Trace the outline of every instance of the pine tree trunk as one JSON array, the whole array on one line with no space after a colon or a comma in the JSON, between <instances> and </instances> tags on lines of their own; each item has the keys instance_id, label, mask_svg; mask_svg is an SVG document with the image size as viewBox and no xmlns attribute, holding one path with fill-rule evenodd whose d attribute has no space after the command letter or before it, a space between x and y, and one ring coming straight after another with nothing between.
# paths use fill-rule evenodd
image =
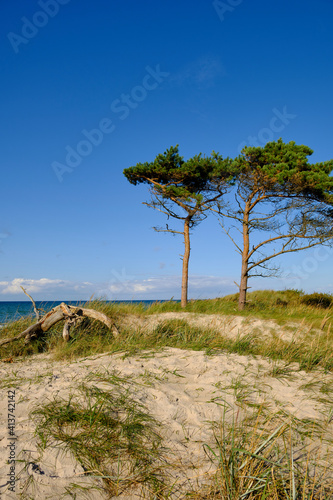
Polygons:
<instances>
[{"instance_id":1,"label":"pine tree trunk","mask_svg":"<svg viewBox=\"0 0 333 500\"><path fill-rule=\"evenodd\" d=\"M246 302L247 288L248 279L247 272L247 262L243 263L242 264L241 278L240 285L239 301L238 308L239 310L243 310L245 306Z\"/></svg>"},{"instance_id":2,"label":"pine tree trunk","mask_svg":"<svg viewBox=\"0 0 333 500\"><path fill-rule=\"evenodd\" d=\"M248 226L249 218L249 205L247 202L244 210L243 225L243 242L242 263L240 283L239 298L238 310L243 310L245 306L246 302L246 298L248 286L248 264L249 244L250 246L249 239L249 224Z\"/></svg>"},{"instance_id":3,"label":"pine tree trunk","mask_svg":"<svg viewBox=\"0 0 333 500\"><path fill-rule=\"evenodd\" d=\"M185 218L184 227L184 241L185 247L183 259L182 276L181 304L182 308L186 307L188 299L188 269L190 253L190 242L189 229L191 217L189 216Z\"/></svg>"}]
</instances>

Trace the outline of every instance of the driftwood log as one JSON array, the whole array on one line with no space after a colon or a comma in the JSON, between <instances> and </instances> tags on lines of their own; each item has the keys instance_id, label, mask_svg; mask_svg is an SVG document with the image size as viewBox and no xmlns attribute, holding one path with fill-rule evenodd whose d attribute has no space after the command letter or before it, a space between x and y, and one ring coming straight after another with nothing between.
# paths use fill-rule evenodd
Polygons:
<instances>
[{"instance_id":1,"label":"driftwood log","mask_svg":"<svg viewBox=\"0 0 333 500\"><path fill-rule=\"evenodd\" d=\"M0 341L0 346L20 339L25 337L25 343L28 343L50 329L53 326L60 321L64 320L65 322L63 332L63 337L67 342L69 339L69 331L71 326L84 317L91 318L103 322L112 332L114 337L118 336L119 332L114 322L105 314L95 310L83 308L77 306L67 305L65 303L61 303L46 314L36 323L30 326L24 331L15 337L4 339Z\"/></svg>"}]
</instances>

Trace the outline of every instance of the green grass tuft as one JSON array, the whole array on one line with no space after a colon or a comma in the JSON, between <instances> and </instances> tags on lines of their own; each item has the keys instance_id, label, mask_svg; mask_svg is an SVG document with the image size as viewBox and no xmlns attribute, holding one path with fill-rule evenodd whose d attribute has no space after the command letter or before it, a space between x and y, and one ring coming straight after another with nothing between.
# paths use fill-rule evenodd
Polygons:
<instances>
[{"instance_id":1,"label":"green grass tuft","mask_svg":"<svg viewBox=\"0 0 333 500\"><path fill-rule=\"evenodd\" d=\"M32 417L37 422L36 431L41 451L51 447L61 447L72 453L82 466L87 476L101 478L109 495L117 495L141 486L157 494L164 486L163 480L162 449L158 422L148 414L144 406L134 401L125 385L129 380L124 379L115 374L106 372L90 375L67 400L56 398L48 404L33 410ZM102 382L107 383L108 387L103 389L90 384L90 382Z\"/></svg>"}]
</instances>

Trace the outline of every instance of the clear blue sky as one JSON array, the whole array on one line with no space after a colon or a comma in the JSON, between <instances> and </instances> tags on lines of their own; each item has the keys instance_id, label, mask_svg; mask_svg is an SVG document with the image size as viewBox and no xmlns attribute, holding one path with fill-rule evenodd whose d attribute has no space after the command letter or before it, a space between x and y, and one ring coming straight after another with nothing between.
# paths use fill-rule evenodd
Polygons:
<instances>
[{"instance_id":1,"label":"clear blue sky","mask_svg":"<svg viewBox=\"0 0 333 500\"><path fill-rule=\"evenodd\" d=\"M188 158L200 152L209 155L213 149L225 156L236 157L241 146L255 139L261 145L280 137L310 146L314 151L311 162L332 159L333 5L332 0L283 0L272 2L265 0L227 0L218 4L206 0L121 2L77 0L3 0L1 4L0 84L1 94L0 300L24 300L20 283L38 300L89 298L93 294L111 299L163 299L180 297L182 238L154 232L151 226L164 224L164 216L141 204L149 198L147 186L131 186L123 175L123 169L141 162L153 160L157 154L178 143L183 157ZM235 292L240 268L239 256L223 234L216 220L212 216L193 231L189 294L193 298L206 298ZM333 254L312 252L281 258L279 262L289 278L252 280L253 288L301 288L307 291L332 291Z\"/></svg>"}]
</instances>

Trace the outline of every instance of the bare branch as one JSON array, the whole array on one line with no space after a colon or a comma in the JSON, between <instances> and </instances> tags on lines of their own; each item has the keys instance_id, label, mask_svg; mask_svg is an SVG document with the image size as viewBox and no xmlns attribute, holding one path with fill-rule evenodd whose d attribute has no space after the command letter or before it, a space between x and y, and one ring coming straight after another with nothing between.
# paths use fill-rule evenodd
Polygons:
<instances>
[{"instance_id":1,"label":"bare branch","mask_svg":"<svg viewBox=\"0 0 333 500\"><path fill-rule=\"evenodd\" d=\"M179 216L170 210L171 211L165 211L158 208L157 203L155 207L155 202L151 203L146 202L142 202L143 204L147 206L163 213L169 217L171 217L170 216L180 220L186 219L183 217Z\"/></svg>"},{"instance_id":2,"label":"bare branch","mask_svg":"<svg viewBox=\"0 0 333 500\"><path fill-rule=\"evenodd\" d=\"M154 226L153 229L157 232L168 232L176 234L180 234L182 235L185 233L181 231L172 230L167 227L166 229L159 228Z\"/></svg>"},{"instance_id":3,"label":"bare branch","mask_svg":"<svg viewBox=\"0 0 333 500\"><path fill-rule=\"evenodd\" d=\"M34 311L38 322L40 319L40 313L36 306L35 301L33 299L27 292L23 287L24 286L20 286L24 293L29 297L32 302L34 310Z\"/></svg>"},{"instance_id":4,"label":"bare branch","mask_svg":"<svg viewBox=\"0 0 333 500\"><path fill-rule=\"evenodd\" d=\"M249 271L260 264L269 260L277 256L282 254L294 252L303 250L311 248L318 245L323 243L320 241L318 241L303 247L299 247L288 249L282 249L282 250L264 258L256 263L255 263L248 268L248 272Z\"/></svg>"},{"instance_id":5,"label":"bare branch","mask_svg":"<svg viewBox=\"0 0 333 500\"><path fill-rule=\"evenodd\" d=\"M225 233L230 239L233 243L237 249L237 250L242 256L242 251L241 249L230 234L229 231L228 232L220 221L220 224L222 228Z\"/></svg>"},{"instance_id":6,"label":"bare branch","mask_svg":"<svg viewBox=\"0 0 333 500\"><path fill-rule=\"evenodd\" d=\"M248 255L248 259L260 248L265 245L281 239L290 238L288 242L295 238L294 237L290 237L290 235L286 234L288 235L281 235L271 238L268 239L261 242L255 246L253 246L251 251L250 251Z\"/></svg>"}]
</instances>

